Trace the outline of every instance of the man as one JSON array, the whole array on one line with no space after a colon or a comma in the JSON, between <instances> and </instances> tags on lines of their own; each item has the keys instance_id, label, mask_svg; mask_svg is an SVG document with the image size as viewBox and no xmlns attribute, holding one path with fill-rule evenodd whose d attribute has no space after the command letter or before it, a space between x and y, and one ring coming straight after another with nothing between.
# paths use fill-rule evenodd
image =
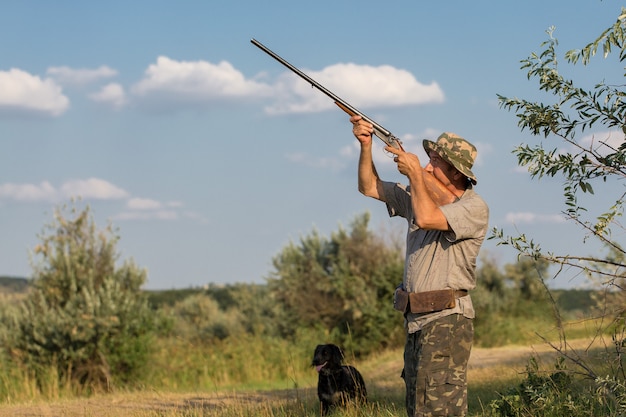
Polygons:
<instances>
[{"instance_id":1,"label":"man","mask_svg":"<svg viewBox=\"0 0 626 417\"><path fill-rule=\"evenodd\" d=\"M443 133L435 142L424 140L423 145L431 161L423 168L417 155L387 146L386 150L394 154L399 172L407 177L409 186L382 181L377 174L372 157L372 125L354 115L350 120L353 124L353 133L360 143L361 147L358 169L358 185L360 193L386 203L390 216L401 216L408 221L406 256L403 283L396 291L395 308L404 313L407 334L402 375L406 386L406 407L408 417L452 416L465 416L467 412L467 394L466 373L473 337L473 320L475 313L468 291L475 288L476 259L487 230L489 210L482 198L472 189L478 181L471 170L476 156L476 149L471 143L452 133Z\"/></svg>"}]
</instances>

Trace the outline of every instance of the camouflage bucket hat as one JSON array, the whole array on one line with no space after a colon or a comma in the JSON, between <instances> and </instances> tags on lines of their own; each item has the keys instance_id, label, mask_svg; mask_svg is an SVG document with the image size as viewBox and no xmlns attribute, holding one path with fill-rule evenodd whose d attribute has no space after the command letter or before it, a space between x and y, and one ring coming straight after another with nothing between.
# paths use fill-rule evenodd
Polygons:
<instances>
[{"instance_id":1,"label":"camouflage bucket hat","mask_svg":"<svg viewBox=\"0 0 626 417\"><path fill-rule=\"evenodd\" d=\"M477 153L475 146L459 136L453 133L445 132L438 137L436 143L426 139L422 143L427 154L431 151L435 152L448 163L454 167L465 176L470 179L473 184L477 184L477 180L471 169L473 166Z\"/></svg>"}]
</instances>

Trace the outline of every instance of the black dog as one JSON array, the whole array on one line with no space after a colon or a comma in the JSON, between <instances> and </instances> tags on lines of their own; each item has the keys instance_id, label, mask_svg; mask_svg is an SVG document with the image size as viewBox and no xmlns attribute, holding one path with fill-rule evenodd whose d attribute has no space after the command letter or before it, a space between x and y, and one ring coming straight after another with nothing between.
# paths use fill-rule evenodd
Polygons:
<instances>
[{"instance_id":1,"label":"black dog","mask_svg":"<svg viewBox=\"0 0 626 417\"><path fill-rule=\"evenodd\" d=\"M340 348L333 344L326 344L324 345L318 345L315 350L312 364L316 369L319 375L317 389L322 415L327 415L332 407L345 405L350 400L360 402L366 402L367 395L366 388L363 378L359 371L352 366L343 365L344 355Z\"/></svg>"}]
</instances>

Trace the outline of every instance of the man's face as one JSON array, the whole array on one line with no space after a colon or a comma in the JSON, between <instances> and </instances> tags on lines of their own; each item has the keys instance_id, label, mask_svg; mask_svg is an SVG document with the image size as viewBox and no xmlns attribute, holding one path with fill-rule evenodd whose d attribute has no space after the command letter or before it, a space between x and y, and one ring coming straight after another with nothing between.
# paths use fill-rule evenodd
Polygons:
<instances>
[{"instance_id":1,"label":"man's face","mask_svg":"<svg viewBox=\"0 0 626 417\"><path fill-rule=\"evenodd\" d=\"M425 168L426 171L431 173L440 181L445 185L449 185L454 177L456 170L453 166L440 157L439 154L431 150L428 155L430 159L429 164Z\"/></svg>"}]
</instances>

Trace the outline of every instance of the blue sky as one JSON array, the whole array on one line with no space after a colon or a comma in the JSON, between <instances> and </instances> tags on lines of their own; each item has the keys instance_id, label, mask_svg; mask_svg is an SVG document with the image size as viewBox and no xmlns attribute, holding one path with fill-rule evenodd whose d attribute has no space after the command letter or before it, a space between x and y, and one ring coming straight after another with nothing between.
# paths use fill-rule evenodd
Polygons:
<instances>
[{"instance_id":1,"label":"blue sky","mask_svg":"<svg viewBox=\"0 0 626 417\"><path fill-rule=\"evenodd\" d=\"M519 61L539 50L549 27L555 25L561 53L586 45L616 20L622 6L610 1L527 1L523 2L453 1L321 1L304 3L289 1L95 1L3 1L0 16L0 152L0 275L30 276L29 254L56 207L77 196L90 205L100 228L110 220L121 236L118 246L122 260L130 258L148 271L147 289L184 288L212 283L263 282L272 269L271 260L288 243L317 230L326 236L368 210L373 230L404 235L404 221L388 218L383 204L361 196L356 189L357 146L346 114L249 42L254 37L393 132L426 163L420 143L423 138L435 139L442 131L454 132L475 143L480 153L474 170L479 180L477 189L491 207L491 226L524 232L557 253L588 254L599 249L586 242L574 226L564 221L560 180L531 181L517 166L512 150L519 143L537 143L537 139L519 131L514 114L498 108L496 94L542 100L535 83L528 81ZM597 58L588 69L571 71L590 85L614 76L621 83L622 69L616 61ZM390 159L378 148L375 159L383 179L403 182ZM486 241L483 252L502 263L515 261L515 252ZM578 281L563 274L551 283L555 286L576 286ZM608 133L601 130L588 133L606 137Z\"/></svg>"}]
</instances>

